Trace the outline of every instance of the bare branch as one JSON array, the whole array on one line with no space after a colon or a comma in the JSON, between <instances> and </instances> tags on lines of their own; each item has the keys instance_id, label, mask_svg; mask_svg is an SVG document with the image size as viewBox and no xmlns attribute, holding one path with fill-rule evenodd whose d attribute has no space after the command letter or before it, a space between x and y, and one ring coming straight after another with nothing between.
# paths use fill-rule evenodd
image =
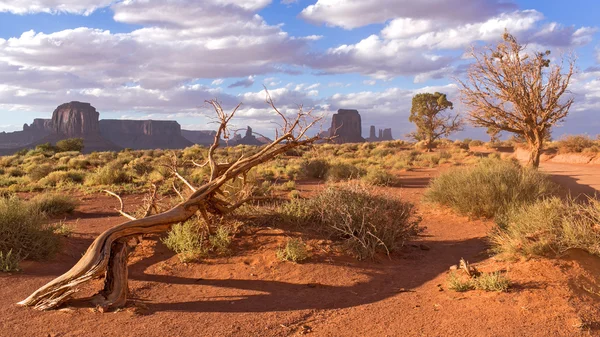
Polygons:
<instances>
[{"instance_id":1,"label":"bare branch","mask_svg":"<svg viewBox=\"0 0 600 337\"><path fill-rule=\"evenodd\" d=\"M131 220L136 220L136 218L129 214L125 212L124 211L124 205L123 201L121 197L115 193L107 190L104 190L104 192L108 194L117 198L120 204L120 209L114 209L118 212L123 216Z\"/></svg>"}]
</instances>

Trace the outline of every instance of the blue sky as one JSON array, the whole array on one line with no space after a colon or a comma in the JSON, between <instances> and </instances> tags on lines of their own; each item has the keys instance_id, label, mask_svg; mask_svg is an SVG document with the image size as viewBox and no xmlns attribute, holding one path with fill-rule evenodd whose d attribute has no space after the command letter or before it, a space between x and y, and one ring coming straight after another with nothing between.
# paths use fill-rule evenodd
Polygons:
<instances>
[{"instance_id":1,"label":"blue sky","mask_svg":"<svg viewBox=\"0 0 600 337\"><path fill-rule=\"evenodd\" d=\"M411 97L418 92L441 91L458 103L457 92L453 77L462 75L461 66L469 62L460 57L473 44L495 44L505 28L534 49L551 49L555 55L573 50L577 56L578 72L571 86L575 100L570 117L555 131L555 138L565 133L599 134L600 82L600 47L596 15L600 9L599 1L479 0L369 0L209 0L205 1L177 0L160 1L150 0L0 0L0 131L16 131L36 117L49 118L54 108L63 102L77 100L90 102L99 110L102 118L176 119L187 129L210 129L210 111L202 101L216 97L227 107L244 102L235 126L250 125L261 133L272 134L274 117L264 102L263 84L269 89L279 108L292 114L299 104L328 116L340 108L357 108L361 113L365 135L370 125L380 128L391 127L397 139L413 129L408 120ZM458 136L483 136L482 132L469 128ZM456 112L463 112L457 103Z\"/></svg>"}]
</instances>

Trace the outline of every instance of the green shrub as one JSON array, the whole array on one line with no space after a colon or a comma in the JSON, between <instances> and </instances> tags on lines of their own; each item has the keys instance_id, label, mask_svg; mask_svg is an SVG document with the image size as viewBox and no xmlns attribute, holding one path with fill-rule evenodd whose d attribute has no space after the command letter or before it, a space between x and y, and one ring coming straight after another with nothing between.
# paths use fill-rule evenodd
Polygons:
<instances>
[{"instance_id":1,"label":"green shrub","mask_svg":"<svg viewBox=\"0 0 600 337\"><path fill-rule=\"evenodd\" d=\"M68 167L72 169L87 169L91 164L89 160L85 159L72 158L68 163Z\"/></svg>"},{"instance_id":2,"label":"green shrub","mask_svg":"<svg viewBox=\"0 0 600 337\"><path fill-rule=\"evenodd\" d=\"M205 235L202 229L200 221L196 219L191 219L181 224L174 225L168 233L166 238L163 238L162 241L166 246L177 254L181 262L189 262L194 261L206 256L208 250L204 242Z\"/></svg>"},{"instance_id":3,"label":"green shrub","mask_svg":"<svg viewBox=\"0 0 600 337\"><path fill-rule=\"evenodd\" d=\"M449 274L447 281L448 289L458 292L464 292L472 290L481 290L489 292L507 292L511 285L510 280L501 272L482 273L473 277L469 277L468 275L464 274L459 275L459 272L454 271Z\"/></svg>"},{"instance_id":4,"label":"green shrub","mask_svg":"<svg viewBox=\"0 0 600 337\"><path fill-rule=\"evenodd\" d=\"M52 256L58 249L59 244L58 237L53 234L53 229L43 225L44 216L37 206L20 200L14 197L0 199L0 251L5 252L13 251L18 252L20 256L34 259L43 259Z\"/></svg>"},{"instance_id":5,"label":"green shrub","mask_svg":"<svg viewBox=\"0 0 600 337\"><path fill-rule=\"evenodd\" d=\"M301 239L297 238L289 239L284 247L280 247L276 252L277 258L281 261L288 261L296 263L304 261L308 258L308 254L305 243Z\"/></svg>"},{"instance_id":6,"label":"green shrub","mask_svg":"<svg viewBox=\"0 0 600 337\"><path fill-rule=\"evenodd\" d=\"M369 184L381 186L394 185L399 181L396 176L389 173L385 170L375 167L370 167L367 171L366 175L362 176L362 180Z\"/></svg>"},{"instance_id":7,"label":"green shrub","mask_svg":"<svg viewBox=\"0 0 600 337\"><path fill-rule=\"evenodd\" d=\"M448 289L458 292L464 292L475 289L474 285L471 279L466 276L462 277L458 273L453 271L449 275L447 281L447 285Z\"/></svg>"},{"instance_id":8,"label":"green shrub","mask_svg":"<svg viewBox=\"0 0 600 337\"><path fill-rule=\"evenodd\" d=\"M588 136L584 135L571 135L563 138L556 143L559 153L582 153L585 149L594 147L595 145L594 141Z\"/></svg>"},{"instance_id":9,"label":"green shrub","mask_svg":"<svg viewBox=\"0 0 600 337\"><path fill-rule=\"evenodd\" d=\"M71 184L82 184L85 178L85 173L81 171L54 171L44 178L39 181L40 184L44 186L49 186L53 187Z\"/></svg>"},{"instance_id":10,"label":"green shrub","mask_svg":"<svg viewBox=\"0 0 600 337\"><path fill-rule=\"evenodd\" d=\"M535 203L516 208L509 212L505 220L499 224L490 236L494 252L510 257L519 256L553 256L572 248L578 248L600 257L600 233L597 228L600 223L600 201L591 199L584 203L568 200L564 201L556 197L539 201Z\"/></svg>"},{"instance_id":11,"label":"green shrub","mask_svg":"<svg viewBox=\"0 0 600 337\"><path fill-rule=\"evenodd\" d=\"M226 255L230 253L231 235L231 230L227 226L221 225L216 228L215 233L209 236L209 241L213 250L222 255Z\"/></svg>"},{"instance_id":12,"label":"green shrub","mask_svg":"<svg viewBox=\"0 0 600 337\"><path fill-rule=\"evenodd\" d=\"M446 172L435 178L425 196L427 200L451 207L460 214L486 218L502 217L513 207L534 202L542 197L550 195L555 192L556 188L546 175L536 170L522 167L515 161L508 161L485 158L472 167L455 168Z\"/></svg>"},{"instance_id":13,"label":"green shrub","mask_svg":"<svg viewBox=\"0 0 600 337\"><path fill-rule=\"evenodd\" d=\"M9 250L6 254L0 251L0 272L14 272L20 270L19 266L22 259L19 253L13 253L13 250Z\"/></svg>"},{"instance_id":14,"label":"green shrub","mask_svg":"<svg viewBox=\"0 0 600 337\"><path fill-rule=\"evenodd\" d=\"M21 177L25 176L25 172L21 169L17 167L14 167L7 170L7 175L10 177Z\"/></svg>"},{"instance_id":15,"label":"green shrub","mask_svg":"<svg viewBox=\"0 0 600 337\"><path fill-rule=\"evenodd\" d=\"M511 282L503 273L499 272L492 272L490 273L483 273L478 276L474 279L474 285L476 289L485 291L490 292L507 292L511 285Z\"/></svg>"},{"instance_id":16,"label":"green shrub","mask_svg":"<svg viewBox=\"0 0 600 337\"><path fill-rule=\"evenodd\" d=\"M82 151L84 147L84 143L83 138L68 138L70 139L61 140L56 143L56 146L57 152L64 152L75 151L80 152Z\"/></svg>"},{"instance_id":17,"label":"green shrub","mask_svg":"<svg viewBox=\"0 0 600 337\"><path fill-rule=\"evenodd\" d=\"M336 182L341 181L360 178L364 174L364 170L361 169L353 165L346 163L337 163L330 165L330 166L326 176L328 181Z\"/></svg>"},{"instance_id":18,"label":"green shrub","mask_svg":"<svg viewBox=\"0 0 600 337\"><path fill-rule=\"evenodd\" d=\"M469 147L477 147L482 146L484 145L483 141L479 140L473 140L468 143Z\"/></svg>"},{"instance_id":19,"label":"green shrub","mask_svg":"<svg viewBox=\"0 0 600 337\"><path fill-rule=\"evenodd\" d=\"M28 170L27 173L28 177L33 181L38 181L43 178L50 174L53 170L52 166L48 164L45 164L41 165L35 165Z\"/></svg>"},{"instance_id":20,"label":"green shrub","mask_svg":"<svg viewBox=\"0 0 600 337\"><path fill-rule=\"evenodd\" d=\"M40 152L53 153L57 151L57 148L50 143L49 142L47 143L41 144L36 146L35 150L36 152Z\"/></svg>"},{"instance_id":21,"label":"green shrub","mask_svg":"<svg viewBox=\"0 0 600 337\"><path fill-rule=\"evenodd\" d=\"M346 184L338 187L330 186L311 199L293 199L279 207L279 213L284 221L301 226L312 226L325 232L337 239L345 242L350 251L359 259L373 256L378 252L389 253L401 247L408 238L417 233L419 219L415 216L413 204L378 194L372 189L362 184Z\"/></svg>"},{"instance_id":22,"label":"green shrub","mask_svg":"<svg viewBox=\"0 0 600 337\"><path fill-rule=\"evenodd\" d=\"M327 175L329 168L329 164L326 160L320 159L311 159L313 160L308 160L301 163L300 174L305 178L310 178L323 179Z\"/></svg>"},{"instance_id":23,"label":"green shrub","mask_svg":"<svg viewBox=\"0 0 600 337\"><path fill-rule=\"evenodd\" d=\"M123 168L118 162L112 162L104 166L99 168L92 174L88 176L88 179L86 179L86 185L94 186L95 185L117 185L126 183L131 182L131 178Z\"/></svg>"},{"instance_id":24,"label":"green shrub","mask_svg":"<svg viewBox=\"0 0 600 337\"><path fill-rule=\"evenodd\" d=\"M40 211L41 211L47 215L50 216L60 215L66 213L71 213L78 206L78 202L73 198L67 195L59 194L53 194L47 193L38 195L31 199L31 203L38 207Z\"/></svg>"}]
</instances>

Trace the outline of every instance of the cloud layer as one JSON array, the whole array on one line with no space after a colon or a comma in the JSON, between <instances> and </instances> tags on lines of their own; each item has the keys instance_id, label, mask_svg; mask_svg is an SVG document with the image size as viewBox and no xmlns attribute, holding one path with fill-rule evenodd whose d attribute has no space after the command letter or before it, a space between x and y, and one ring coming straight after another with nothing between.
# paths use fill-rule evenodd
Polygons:
<instances>
[{"instance_id":1,"label":"cloud layer","mask_svg":"<svg viewBox=\"0 0 600 337\"><path fill-rule=\"evenodd\" d=\"M300 103L326 114L343 107L360 109L366 124L393 126L398 136L410 131L407 119L411 96L423 90L442 90L452 97L456 90L449 77L462 75L469 61L463 58L465 49L474 44L495 43L507 28L523 42L534 48L569 50L592 43L597 28L568 26L546 20L540 11L519 8L513 2L502 0L370 0L315 0L303 9L291 1L281 2L307 22L350 30L376 24L378 33L343 44L328 38L329 28L322 28L323 35L295 36L287 32L285 23L262 17L265 8L277 5L271 0L94 0L0 0L0 11L23 15L34 13L64 13L88 15L100 9L112 12L115 21L131 26L131 32L119 33L85 27L45 32L28 31L16 36L0 40L0 110L50 110L58 104L70 100L89 101L103 111L137 112L150 116L195 116L198 106L204 99L217 97L228 107L244 101L240 116L257 123L268 130L273 115L266 106L260 84L266 84L282 110L292 113ZM573 115L579 120L600 107L599 72L591 68L577 76L572 88L576 98ZM353 83L338 80L319 84L322 74L360 75ZM315 43L326 43L327 48L314 48ZM398 78L408 82L406 89L399 83ZM600 48L595 56L600 65ZM297 75L299 80L288 80Z\"/></svg>"}]
</instances>

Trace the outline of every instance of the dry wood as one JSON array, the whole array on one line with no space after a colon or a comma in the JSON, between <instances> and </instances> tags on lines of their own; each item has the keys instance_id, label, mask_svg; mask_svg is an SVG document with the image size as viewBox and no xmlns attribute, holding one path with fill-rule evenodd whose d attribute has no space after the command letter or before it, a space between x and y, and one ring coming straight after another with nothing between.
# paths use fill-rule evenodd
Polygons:
<instances>
[{"instance_id":1,"label":"dry wood","mask_svg":"<svg viewBox=\"0 0 600 337\"><path fill-rule=\"evenodd\" d=\"M253 200L249 198L233 203L215 197L223 185L239 176L243 176L252 168L262 163L266 162L291 149L314 142L321 138L306 136L306 132L321 119L311 116L312 111L304 112L301 107L294 119L290 120L276 108L267 92L267 101L283 120L283 128L276 139L251 156L243 157L232 163L226 164L217 164L213 156L223 134L227 138L227 125L241 105L239 105L230 113L225 113L217 100L206 101L214 108L220 123L212 145L209 149L208 160L211 170L210 180L198 189L186 183L193 191L186 199L168 211L138 219L134 219L123 211L122 199L113 192L106 192L117 197L121 204L120 214L127 216L131 220L106 230L97 237L80 260L68 271L40 288L18 304L44 310L56 308L69 299L81 284L95 278L105 277L105 288L95 297L94 302L104 310L124 306L127 296L127 262L128 248L126 241L135 236L165 232L174 224L186 221L199 211L207 219L209 213L220 215L230 213L244 203ZM157 194L155 188L153 195ZM149 205L148 210L153 208Z\"/></svg>"}]
</instances>

